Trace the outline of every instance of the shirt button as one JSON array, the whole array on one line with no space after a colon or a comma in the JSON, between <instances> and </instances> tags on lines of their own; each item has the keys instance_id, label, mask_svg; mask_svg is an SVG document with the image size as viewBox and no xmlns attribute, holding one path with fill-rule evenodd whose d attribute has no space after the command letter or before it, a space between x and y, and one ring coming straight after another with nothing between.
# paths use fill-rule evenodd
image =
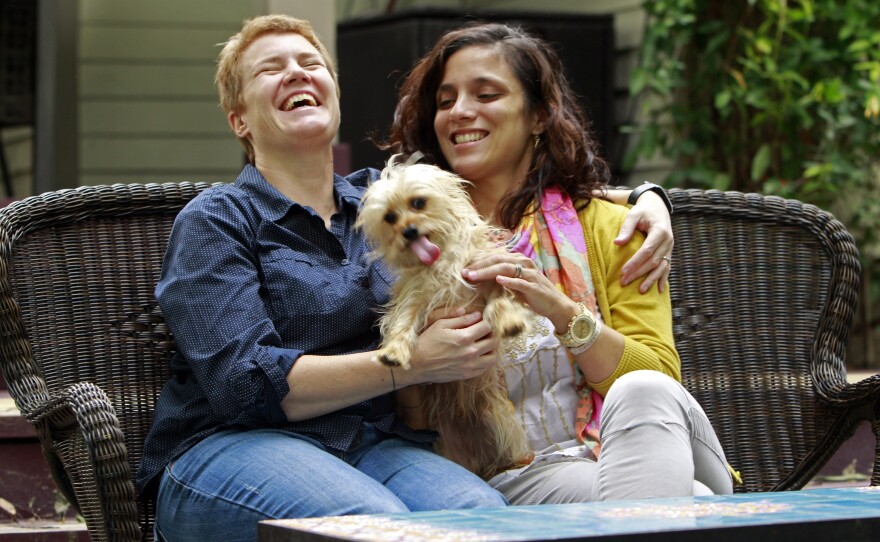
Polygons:
<instances>
[{"instance_id":1,"label":"shirt button","mask_svg":"<svg viewBox=\"0 0 880 542\"><path fill-rule=\"evenodd\" d=\"M342 264L340 265L346 266L344 265L349 265L350 261L350 260L346 258L347 259L342 259L340 263Z\"/></svg>"}]
</instances>

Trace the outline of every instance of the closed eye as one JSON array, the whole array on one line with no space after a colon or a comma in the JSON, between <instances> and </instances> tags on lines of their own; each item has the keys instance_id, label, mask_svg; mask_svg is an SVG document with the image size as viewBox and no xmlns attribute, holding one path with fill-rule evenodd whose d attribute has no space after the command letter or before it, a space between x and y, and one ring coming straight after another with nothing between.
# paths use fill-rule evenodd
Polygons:
<instances>
[{"instance_id":1,"label":"closed eye","mask_svg":"<svg viewBox=\"0 0 880 542\"><path fill-rule=\"evenodd\" d=\"M279 72L281 68L262 68L257 71L255 75L257 76L266 75L272 75Z\"/></svg>"},{"instance_id":2,"label":"closed eye","mask_svg":"<svg viewBox=\"0 0 880 542\"><path fill-rule=\"evenodd\" d=\"M278 72L283 69L282 65L277 61L271 59L260 63L257 65L254 71L254 75L257 76L265 74L273 74Z\"/></svg>"},{"instance_id":3,"label":"closed eye","mask_svg":"<svg viewBox=\"0 0 880 542\"><path fill-rule=\"evenodd\" d=\"M298 59L299 64L304 67L309 68L320 68L325 67L323 58L319 55L311 54L306 54Z\"/></svg>"}]
</instances>

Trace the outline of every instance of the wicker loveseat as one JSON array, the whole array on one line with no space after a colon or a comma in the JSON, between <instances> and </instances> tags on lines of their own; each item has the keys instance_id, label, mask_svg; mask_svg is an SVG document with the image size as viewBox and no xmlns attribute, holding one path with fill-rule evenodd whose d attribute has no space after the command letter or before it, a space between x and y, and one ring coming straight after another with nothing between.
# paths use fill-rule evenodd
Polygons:
<instances>
[{"instance_id":1,"label":"wicker loveseat","mask_svg":"<svg viewBox=\"0 0 880 542\"><path fill-rule=\"evenodd\" d=\"M93 540L150 540L153 504L136 500L132 482L159 389L168 376L168 361L175 344L152 294L172 221L180 209L208 184L183 183L160 185L113 185L64 190L25 199L0 210L0 367L17 406L38 431L46 459L62 493L82 512ZM812 206L778 198L728 192L671 190L676 240L671 281L676 341L682 357L684 381L704 407L722 441L731 464L741 471L745 482L738 492L802 489L863 419L871 421L875 435L879 434L880 374L853 385L845 381L844 346L858 298L859 259L850 234L832 216ZM877 448L871 485L880 485Z\"/></svg>"}]
</instances>

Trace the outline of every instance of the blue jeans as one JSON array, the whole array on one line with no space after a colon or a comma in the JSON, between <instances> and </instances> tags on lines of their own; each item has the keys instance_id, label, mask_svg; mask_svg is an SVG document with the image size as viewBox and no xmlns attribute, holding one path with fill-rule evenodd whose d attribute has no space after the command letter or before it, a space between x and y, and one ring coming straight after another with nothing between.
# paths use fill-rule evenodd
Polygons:
<instances>
[{"instance_id":1,"label":"blue jeans","mask_svg":"<svg viewBox=\"0 0 880 542\"><path fill-rule=\"evenodd\" d=\"M155 537L169 542L216 540L233 541L256 540L257 522L267 519L406 512L411 511L507 506L505 498L474 474L436 454L427 446L380 434L370 426L365 426L361 445L347 453L332 450L309 438L279 430L222 431L203 440L166 468L161 480L157 501Z\"/></svg>"}]
</instances>

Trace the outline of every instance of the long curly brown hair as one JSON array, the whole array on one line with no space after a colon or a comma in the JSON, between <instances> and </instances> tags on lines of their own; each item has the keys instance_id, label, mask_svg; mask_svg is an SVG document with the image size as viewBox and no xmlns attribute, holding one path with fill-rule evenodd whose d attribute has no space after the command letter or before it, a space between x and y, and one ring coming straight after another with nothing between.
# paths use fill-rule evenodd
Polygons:
<instances>
[{"instance_id":1,"label":"long curly brown hair","mask_svg":"<svg viewBox=\"0 0 880 542\"><path fill-rule=\"evenodd\" d=\"M436 97L447 60L459 50L472 46L498 45L503 56L524 89L527 111L538 111L545 120L545 129L535 150L524 181L502 199L499 205L498 216L502 226L511 229L516 228L526 214L533 212L533 204L547 187L556 185L581 205L587 205L595 190L605 188L611 177L610 168L598 152L598 144L590 130L590 123L567 79L564 75L561 62L552 45L517 26L500 23L472 23L463 27L447 32L407 75L400 88L398 105L388 140L379 145L384 149L407 155L422 151L425 160L447 170L451 169L441 150L434 129L434 118L437 111Z\"/></svg>"}]
</instances>

